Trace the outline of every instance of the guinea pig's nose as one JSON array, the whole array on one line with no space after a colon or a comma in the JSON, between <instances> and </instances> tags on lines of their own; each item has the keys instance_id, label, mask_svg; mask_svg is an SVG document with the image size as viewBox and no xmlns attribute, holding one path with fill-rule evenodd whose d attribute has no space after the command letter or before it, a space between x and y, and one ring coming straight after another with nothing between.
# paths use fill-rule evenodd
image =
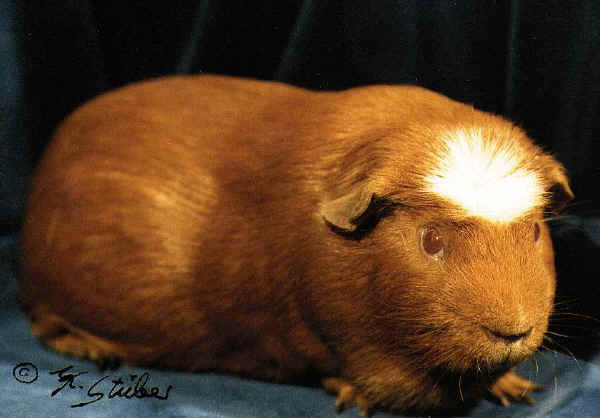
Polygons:
<instances>
[{"instance_id":1,"label":"guinea pig's nose","mask_svg":"<svg viewBox=\"0 0 600 418\"><path fill-rule=\"evenodd\" d=\"M487 332L493 337L502 341L508 344L512 344L517 342L529 336L532 332L533 328L529 328L529 329L523 332L513 333L506 332L498 330L494 330L484 327Z\"/></svg>"}]
</instances>

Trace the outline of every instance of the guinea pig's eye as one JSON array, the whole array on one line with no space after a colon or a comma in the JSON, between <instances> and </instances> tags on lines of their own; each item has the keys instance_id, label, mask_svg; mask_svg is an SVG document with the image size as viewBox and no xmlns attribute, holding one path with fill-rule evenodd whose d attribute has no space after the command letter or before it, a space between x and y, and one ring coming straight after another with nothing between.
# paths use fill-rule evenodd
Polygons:
<instances>
[{"instance_id":1,"label":"guinea pig's eye","mask_svg":"<svg viewBox=\"0 0 600 418\"><path fill-rule=\"evenodd\" d=\"M444 242L441 234L437 228L431 227L426 227L422 229L421 236L421 245L423 250L427 255L435 258L439 258L443 255L444 247Z\"/></svg>"},{"instance_id":2,"label":"guinea pig's eye","mask_svg":"<svg viewBox=\"0 0 600 418\"><path fill-rule=\"evenodd\" d=\"M534 231L534 242L536 242L539 240L541 233L540 227L538 223L536 222L533 227Z\"/></svg>"}]
</instances>

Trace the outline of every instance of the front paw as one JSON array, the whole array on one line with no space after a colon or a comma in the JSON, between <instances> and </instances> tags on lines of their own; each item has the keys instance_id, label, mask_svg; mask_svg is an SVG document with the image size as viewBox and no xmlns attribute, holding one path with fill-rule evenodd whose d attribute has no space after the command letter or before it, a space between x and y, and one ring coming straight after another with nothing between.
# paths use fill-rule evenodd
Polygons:
<instances>
[{"instance_id":1,"label":"front paw","mask_svg":"<svg viewBox=\"0 0 600 418\"><path fill-rule=\"evenodd\" d=\"M372 411L372 404L362 395L358 391L351 383L339 378L326 378L321 382L326 391L337 395L335 406L338 413L349 407L358 406L361 411L361 418L370 418Z\"/></svg>"},{"instance_id":2,"label":"front paw","mask_svg":"<svg viewBox=\"0 0 600 418\"><path fill-rule=\"evenodd\" d=\"M543 390L544 387L526 379L522 378L511 371L510 371L497 379L490 389L491 395L500 402L503 406L507 407L512 402L526 403L534 406L535 402L529 395L530 392Z\"/></svg>"}]
</instances>

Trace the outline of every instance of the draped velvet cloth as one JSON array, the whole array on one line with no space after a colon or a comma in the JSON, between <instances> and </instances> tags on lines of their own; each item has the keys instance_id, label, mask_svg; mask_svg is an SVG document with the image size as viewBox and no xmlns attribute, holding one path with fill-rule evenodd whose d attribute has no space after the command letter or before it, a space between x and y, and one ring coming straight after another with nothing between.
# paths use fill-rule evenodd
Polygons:
<instances>
[{"instance_id":1,"label":"draped velvet cloth","mask_svg":"<svg viewBox=\"0 0 600 418\"><path fill-rule=\"evenodd\" d=\"M577 198L564 217L552 223L557 252L559 313L551 328L572 337L566 340L556 336L546 345L558 351L575 353L579 360L551 352L537 356L538 362L525 365L524 373L549 386L546 393L535 395L539 405L505 410L485 400L469 414L489 416L600 416L600 381L597 322L585 317L600 316L598 279L600 243L600 2L594 0L574 1L485 1L381 0L377 1L281 0L234 1L182 0L176 2L80 0L50 1L0 1L0 289L4 304L0 309L0 416L80 416L84 412L92 415L167 416L333 416L333 399L317 389L268 384L221 376L151 372L158 386L174 385L168 401L105 399L84 410L68 407L85 392L63 391L49 397L57 382L48 372L71 363L87 371L88 383L102 376L88 363L66 359L44 349L28 334L27 323L15 304L18 258L17 241L29 177L57 124L78 105L97 94L130 82L168 74L215 73L281 81L310 88L334 90L375 83L415 83L512 119L567 166ZM19 384L12 376L13 367L20 362L36 363L41 377L33 384ZM355 409L343 416L357 416Z\"/></svg>"}]
</instances>

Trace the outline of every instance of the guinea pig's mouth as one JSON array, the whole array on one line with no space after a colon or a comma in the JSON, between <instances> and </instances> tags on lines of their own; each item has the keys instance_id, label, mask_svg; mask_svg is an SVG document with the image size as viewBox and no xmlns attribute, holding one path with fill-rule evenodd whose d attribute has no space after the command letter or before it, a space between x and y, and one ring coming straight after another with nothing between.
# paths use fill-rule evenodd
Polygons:
<instances>
[{"instance_id":1,"label":"guinea pig's mouth","mask_svg":"<svg viewBox=\"0 0 600 418\"><path fill-rule=\"evenodd\" d=\"M486 375L496 373L500 373L513 367L524 361L537 350L541 342L544 326L529 326L518 328L509 326L505 328L486 325L477 322L469 321L470 325L465 324L465 328L470 329L466 340L464 330L459 335L449 330L451 337L447 342L454 342L447 345L443 344L440 359L446 359L445 367L453 372L464 373L472 372L476 374L482 373Z\"/></svg>"},{"instance_id":2,"label":"guinea pig's mouth","mask_svg":"<svg viewBox=\"0 0 600 418\"><path fill-rule=\"evenodd\" d=\"M525 360L537 350L539 343L537 333L535 327L527 327L520 330L511 330L509 331L497 329L481 325L481 329L485 339L482 352L486 360L485 363L489 370L499 370L511 368Z\"/></svg>"},{"instance_id":3,"label":"guinea pig's mouth","mask_svg":"<svg viewBox=\"0 0 600 418\"><path fill-rule=\"evenodd\" d=\"M496 330L483 326L482 327L484 331L492 341L497 342L501 344L511 345L515 345L519 344L528 337L532 334L533 326L523 331L519 332L508 332L500 330Z\"/></svg>"},{"instance_id":4,"label":"guinea pig's mouth","mask_svg":"<svg viewBox=\"0 0 600 418\"><path fill-rule=\"evenodd\" d=\"M541 314L520 318L485 313L481 315L467 315L453 308L450 312L445 311L443 317L452 316L452 322L430 323L423 327L423 331L415 334L415 338L410 341L411 354L418 356L425 356L429 361L447 372L460 374L469 373L476 375L486 375L500 373L513 367L526 360L537 351L543 340L547 327L547 317Z\"/></svg>"}]
</instances>

